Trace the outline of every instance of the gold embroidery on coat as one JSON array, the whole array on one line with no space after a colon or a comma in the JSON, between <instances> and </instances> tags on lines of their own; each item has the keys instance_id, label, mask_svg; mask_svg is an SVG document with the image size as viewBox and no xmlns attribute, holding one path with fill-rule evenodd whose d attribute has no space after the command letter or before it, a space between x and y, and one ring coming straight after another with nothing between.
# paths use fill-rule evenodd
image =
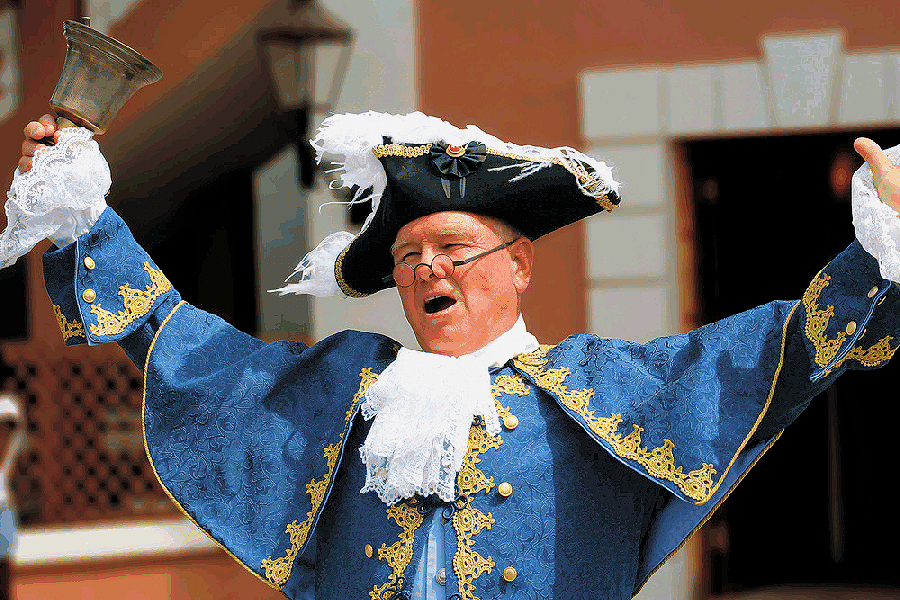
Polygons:
<instances>
[{"instance_id":1,"label":"gold embroidery on coat","mask_svg":"<svg viewBox=\"0 0 900 600\"><path fill-rule=\"evenodd\" d=\"M856 360L866 367L874 367L890 359L899 347L891 348L890 343L893 339L892 336L886 336L865 350L858 346L852 348L842 360L835 366L839 366L844 361L849 359Z\"/></svg>"},{"instance_id":2,"label":"gold embroidery on coat","mask_svg":"<svg viewBox=\"0 0 900 600\"><path fill-rule=\"evenodd\" d=\"M387 517L395 521L402 530L398 536L399 540L389 547L384 544L378 549L378 559L386 561L393 571L386 582L380 586L376 585L370 593L371 600L380 600L392 598L401 586L405 571L412 559L415 532L421 525L425 516L418 510L417 505L419 501L415 498L410 498L386 509Z\"/></svg>"},{"instance_id":3,"label":"gold embroidery on coat","mask_svg":"<svg viewBox=\"0 0 900 600\"><path fill-rule=\"evenodd\" d=\"M525 396L530 393L531 387L525 384L524 380L518 375L513 376L509 375L498 375L491 387L492 394L495 398L495 403L500 420L505 422L509 418L513 416L509 408L500 403L499 399L503 394L512 395Z\"/></svg>"},{"instance_id":4,"label":"gold embroidery on coat","mask_svg":"<svg viewBox=\"0 0 900 600\"><path fill-rule=\"evenodd\" d=\"M265 572L266 579L277 589L283 589L290 577L294 561L301 547L305 544L314 519L322 503L335 469L343 442L351 421L354 408L377 377L368 367L360 371L360 386L353 398L346 414L344 427L336 443L327 445L323 450L328 470L319 481L312 479L306 486L306 493L310 495L311 507L304 522L298 524L295 520L287 526L285 531L289 536L291 547L286 550L286 555L274 560L270 556L262 561L261 567Z\"/></svg>"},{"instance_id":5,"label":"gold embroidery on coat","mask_svg":"<svg viewBox=\"0 0 900 600\"><path fill-rule=\"evenodd\" d=\"M490 492L495 485L492 477L487 477L476 465L482 461L478 456L491 448L496 449L503 445L500 436L491 436L480 421L470 428L467 452L457 478L457 489L465 496L456 507L452 522L458 538L457 552L454 556L452 563L459 582L459 591L461 598L475 600L473 581L486 572L490 572L495 565L491 557L483 558L474 549L474 536L485 529L489 529L495 521L490 513L486 514L470 506L471 497L479 492ZM401 527L400 539L389 547L383 544L378 551L378 559L386 561L393 571L386 582L370 591L370 599L377 600L389 599L397 589L411 560L415 532L422 524L424 517L417 509L418 498L412 498L387 509L387 516ZM496 377L491 389L501 419L512 415L508 407L504 407L498 400L504 394L528 395L531 389L520 376L501 375Z\"/></svg>"},{"instance_id":6,"label":"gold embroidery on coat","mask_svg":"<svg viewBox=\"0 0 900 600\"><path fill-rule=\"evenodd\" d=\"M478 456L490 449L498 449L503 443L499 435L495 436L487 433L483 420L479 419L471 426L468 444L468 449L457 477L457 488L462 497L458 502L452 518L452 523L457 536L457 550L452 561L453 568L458 580L458 592L461 600L476 600L474 580L486 572L491 572L495 564L491 557L484 558L472 548L475 542L474 536L486 529L490 529L494 521L491 513L486 514L471 506L472 496L479 492L490 492L494 486L493 477L487 477L476 465L482 461ZM496 382L491 388L495 395L499 387Z\"/></svg>"},{"instance_id":7,"label":"gold embroidery on coat","mask_svg":"<svg viewBox=\"0 0 900 600\"><path fill-rule=\"evenodd\" d=\"M835 312L834 306L829 305L824 309L820 308L817 301L822 291L830 285L830 276L821 271L812 281L803 296L802 301L807 313L805 332L807 338L812 342L815 349L814 361L819 367L824 368L834 360L847 337L846 331L840 331L834 339L828 340L826 333L829 323ZM867 349L857 346L850 349L846 355L825 370L826 375L843 364L847 360L857 360L864 366L873 367L891 358L897 348L891 349L890 344L892 337L886 336Z\"/></svg>"},{"instance_id":8,"label":"gold embroidery on coat","mask_svg":"<svg viewBox=\"0 0 900 600\"><path fill-rule=\"evenodd\" d=\"M529 394L531 389L520 376L500 375L496 377L491 389L493 396L498 399L502 394L524 396ZM506 415L500 414L501 418Z\"/></svg>"},{"instance_id":9,"label":"gold embroidery on coat","mask_svg":"<svg viewBox=\"0 0 900 600\"><path fill-rule=\"evenodd\" d=\"M805 330L806 337L813 343L815 350L814 360L819 367L824 367L832 361L839 351L847 336L845 331L840 331L834 339L827 339L826 333L830 320L834 315L835 307L829 304L824 310L820 308L817 301L821 293L829 284L830 276L821 271L812 281L802 297L802 301L807 315Z\"/></svg>"},{"instance_id":10,"label":"gold embroidery on coat","mask_svg":"<svg viewBox=\"0 0 900 600\"><path fill-rule=\"evenodd\" d=\"M472 549L475 542L473 537L485 529L490 529L494 521L491 513L485 514L474 508L467 506L454 512L452 520L458 538L457 551L453 557L452 564L458 579L459 597L463 600L478 600L474 594L476 587L473 582L484 573L490 573L496 564L489 555L486 559Z\"/></svg>"},{"instance_id":11,"label":"gold embroidery on coat","mask_svg":"<svg viewBox=\"0 0 900 600\"><path fill-rule=\"evenodd\" d=\"M825 375L829 375L833 369L839 368L846 360L855 360L864 366L869 367L875 367L889 360L900 346L893 348L889 347L893 336L886 336L865 350L860 346L856 346L850 349L845 356L840 359L831 367L823 372Z\"/></svg>"},{"instance_id":12,"label":"gold embroidery on coat","mask_svg":"<svg viewBox=\"0 0 900 600\"><path fill-rule=\"evenodd\" d=\"M78 320L73 319L70 323L62 313L61 307L54 304L53 309L64 341L74 337L86 337L85 331L83 326Z\"/></svg>"},{"instance_id":13,"label":"gold embroidery on coat","mask_svg":"<svg viewBox=\"0 0 900 600\"><path fill-rule=\"evenodd\" d=\"M672 481L688 497L698 501L705 501L712 492L713 478L717 471L711 464L703 463L701 468L685 473L682 466L675 466L673 450L674 443L665 438L663 446L650 450L640 444L643 428L636 424L632 424L632 431L624 437L616 431L623 420L620 414L613 414L609 417L597 417L589 407L590 400L595 392L590 388L578 391L569 390L562 384L571 372L568 368L544 369L551 346L544 345L532 353L518 355L514 360L517 366L530 376L537 385L554 395L568 408L582 417L592 431L609 444L618 456L632 460L643 466L651 477Z\"/></svg>"},{"instance_id":14,"label":"gold embroidery on coat","mask_svg":"<svg viewBox=\"0 0 900 600\"><path fill-rule=\"evenodd\" d=\"M149 262L145 261L144 266L153 284L146 286L144 290L137 290L132 288L127 284L120 286L118 294L123 298L124 311L119 311L115 314L102 308L97 304L91 304L91 313L97 315L98 323L89 325L91 333L98 336L113 335L123 332L129 324L147 314L151 309L156 298L171 289L171 284L162 272L151 267Z\"/></svg>"}]
</instances>

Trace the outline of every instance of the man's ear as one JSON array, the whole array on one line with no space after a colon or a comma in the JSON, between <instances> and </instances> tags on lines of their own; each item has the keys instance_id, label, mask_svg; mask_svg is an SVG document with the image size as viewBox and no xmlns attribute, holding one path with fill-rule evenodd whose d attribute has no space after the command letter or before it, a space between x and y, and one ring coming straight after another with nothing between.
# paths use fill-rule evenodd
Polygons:
<instances>
[{"instance_id":1,"label":"man's ear","mask_svg":"<svg viewBox=\"0 0 900 600\"><path fill-rule=\"evenodd\" d=\"M521 237L508 249L513 263L513 281L517 291L520 294L526 290L530 282L533 264L533 246L531 240L524 236Z\"/></svg>"}]
</instances>

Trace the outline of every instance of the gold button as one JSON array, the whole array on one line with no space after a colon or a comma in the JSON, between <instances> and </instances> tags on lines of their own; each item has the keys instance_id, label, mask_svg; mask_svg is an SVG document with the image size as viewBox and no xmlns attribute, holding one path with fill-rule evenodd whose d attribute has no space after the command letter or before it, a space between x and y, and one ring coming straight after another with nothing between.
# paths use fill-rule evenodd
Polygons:
<instances>
[{"instance_id":1,"label":"gold button","mask_svg":"<svg viewBox=\"0 0 900 600\"><path fill-rule=\"evenodd\" d=\"M96 266L96 264L94 260L90 257L89 256L85 256L84 260L83 258L83 263L85 267L89 270L93 270Z\"/></svg>"},{"instance_id":2,"label":"gold button","mask_svg":"<svg viewBox=\"0 0 900 600\"><path fill-rule=\"evenodd\" d=\"M442 568L437 571L434 578L436 582L440 585L446 585L446 568Z\"/></svg>"},{"instance_id":3,"label":"gold button","mask_svg":"<svg viewBox=\"0 0 900 600\"><path fill-rule=\"evenodd\" d=\"M508 497L512 494L513 490L512 486L507 482L502 482L498 487L498 493L504 497Z\"/></svg>"},{"instance_id":4,"label":"gold button","mask_svg":"<svg viewBox=\"0 0 900 600\"><path fill-rule=\"evenodd\" d=\"M370 544L366 544L364 548L365 553L368 558L371 558L373 555L373 548Z\"/></svg>"},{"instance_id":5,"label":"gold button","mask_svg":"<svg viewBox=\"0 0 900 600\"><path fill-rule=\"evenodd\" d=\"M853 335L857 329L857 325L855 321L851 321L847 323L845 330L848 336L849 335Z\"/></svg>"},{"instance_id":6,"label":"gold button","mask_svg":"<svg viewBox=\"0 0 900 600\"><path fill-rule=\"evenodd\" d=\"M505 427L510 430L514 429L518 426L519 422L518 418L511 414L504 417L503 422Z\"/></svg>"},{"instance_id":7,"label":"gold button","mask_svg":"<svg viewBox=\"0 0 900 600\"><path fill-rule=\"evenodd\" d=\"M872 298L878 293L879 289L876 285L868 292L867 297Z\"/></svg>"},{"instance_id":8,"label":"gold button","mask_svg":"<svg viewBox=\"0 0 900 600\"><path fill-rule=\"evenodd\" d=\"M510 566L505 568L503 572L503 579L508 582L513 582L517 577L517 573L516 569Z\"/></svg>"},{"instance_id":9,"label":"gold button","mask_svg":"<svg viewBox=\"0 0 900 600\"><path fill-rule=\"evenodd\" d=\"M96 298L96 293L93 289L89 288L83 291L82 297L85 302L93 302Z\"/></svg>"}]
</instances>

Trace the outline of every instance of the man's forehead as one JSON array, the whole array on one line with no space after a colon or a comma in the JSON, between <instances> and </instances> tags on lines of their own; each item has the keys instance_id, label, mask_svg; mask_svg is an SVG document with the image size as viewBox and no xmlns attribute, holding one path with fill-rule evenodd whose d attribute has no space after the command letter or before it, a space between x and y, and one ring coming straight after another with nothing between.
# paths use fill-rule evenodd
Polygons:
<instances>
[{"instance_id":1,"label":"man's forehead","mask_svg":"<svg viewBox=\"0 0 900 600\"><path fill-rule=\"evenodd\" d=\"M455 236L464 236L475 237L494 230L488 222L489 218L465 212L449 211L443 211L418 218L403 226L398 233L392 246L392 250L406 243L413 243L422 239Z\"/></svg>"},{"instance_id":2,"label":"man's forehead","mask_svg":"<svg viewBox=\"0 0 900 600\"><path fill-rule=\"evenodd\" d=\"M398 234L397 238L391 248L392 255L396 250L405 245L418 243L425 239L440 239L449 237L462 238L472 238L472 232L464 229L454 229L448 228L435 231L422 235L416 236L402 236Z\"/></svg>"}]
</instances>

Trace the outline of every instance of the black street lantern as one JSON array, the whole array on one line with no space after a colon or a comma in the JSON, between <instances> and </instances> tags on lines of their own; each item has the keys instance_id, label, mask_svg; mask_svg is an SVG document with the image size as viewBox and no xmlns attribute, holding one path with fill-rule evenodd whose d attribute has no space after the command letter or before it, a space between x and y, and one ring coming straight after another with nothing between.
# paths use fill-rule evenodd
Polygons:
<instances>
[{"instance_id":1,"label":"black street lantern","mask_svg":"<svg viewBox=\"0 0 900 600\"><path fill-rule=\"evenodd\" d=\"M311 117L317 112L330 112L338 98L349 62L352 37L352 30L339 19L321 7L313 0L287 0L287 17L284 21L258 30L257 40L262 58L271 79L271 86L278 99L280 109L284 114L293 139L297 144L300 167L299 179L307 187L312 186L314 166L313 152L306 139Z\"/></svg>"}]
</instances>

